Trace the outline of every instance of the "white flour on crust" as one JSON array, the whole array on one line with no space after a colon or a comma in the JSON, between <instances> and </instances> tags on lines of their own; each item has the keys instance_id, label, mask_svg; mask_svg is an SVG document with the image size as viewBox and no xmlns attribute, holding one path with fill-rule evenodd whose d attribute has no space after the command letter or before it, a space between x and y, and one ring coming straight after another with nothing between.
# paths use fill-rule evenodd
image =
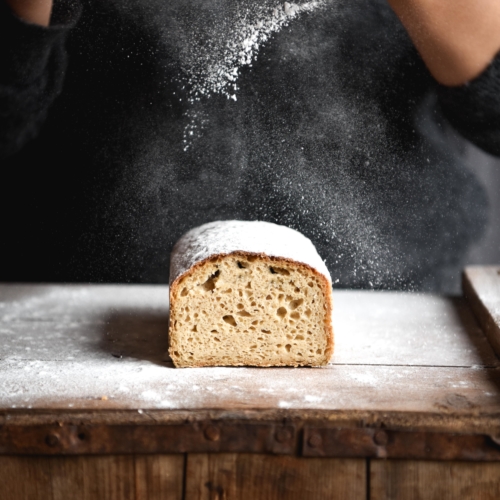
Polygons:
<instances>
[{"instance_id":1,"label":"white flour on crust","mask_svg":"<svg viewBox=\"0 0 500 500\"><path fill-rule=\"evenodd\" d=\"M189 231L176 244L171 255L170 283L185 273L196 263L218 254L227 254L237 251L241 251L253 253L262 253L268 256L286 258L309 265L325 276L331 282L329 271L310 240L299 232L287 227L263 221L217 221L202 225Z\"/></svg>"}]
</instances>

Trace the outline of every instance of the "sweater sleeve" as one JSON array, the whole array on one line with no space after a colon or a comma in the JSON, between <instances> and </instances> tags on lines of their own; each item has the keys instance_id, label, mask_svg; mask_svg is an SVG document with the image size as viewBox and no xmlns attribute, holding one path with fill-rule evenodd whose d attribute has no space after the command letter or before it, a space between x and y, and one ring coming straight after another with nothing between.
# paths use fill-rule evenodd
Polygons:
<instances>
[{"instance_id":1,"label":"sweater sleeve","mask_svg":"<svg viewBox=\"0 0 500 500\"><path fill-rule=\"evenodd\" d=\"M475 79L462 86L456 87L446 87L441 84L438 88L439 102L445 116L456 129L466 138L484 150L496 156L500 156L500 54L498 54L488 68Z\"/></svg>"},{"instance_id":2,"label":"sweater sleeve","mask_svg":"<svg viewBox=\"0 0 500 500\"><path fill-rule=\"evenodd\" d=\"M62 87L67 59L64 47L65 38L68 32L78 19L81 9L77 0L55 0L50 27L45 27L27 23L16 17L4 2L0 0L0 158L13 154L36 135L46 117L49 107L60 92Z\"/></svg>"}]
</instances>

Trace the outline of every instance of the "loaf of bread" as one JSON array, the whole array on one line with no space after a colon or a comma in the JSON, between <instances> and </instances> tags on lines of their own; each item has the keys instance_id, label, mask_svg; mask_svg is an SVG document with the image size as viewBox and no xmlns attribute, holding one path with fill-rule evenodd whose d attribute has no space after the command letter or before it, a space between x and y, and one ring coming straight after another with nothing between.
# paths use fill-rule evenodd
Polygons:
<instances>
[{"instance_id":1,"label":"loaf of bread","mask_svg":"<svg viewBox=\"0 0 500 500\"><path fill-rule=\"evenodd\" d=\"M333 333L331 321L332 302L331 279L328 270L310 240L294 229L260 221L218 221L203 225L188 232L177 242L171 255L169 353L176 367L227 366L319 366L327 364L333 352Z\"/></svg>"}]
</instances>

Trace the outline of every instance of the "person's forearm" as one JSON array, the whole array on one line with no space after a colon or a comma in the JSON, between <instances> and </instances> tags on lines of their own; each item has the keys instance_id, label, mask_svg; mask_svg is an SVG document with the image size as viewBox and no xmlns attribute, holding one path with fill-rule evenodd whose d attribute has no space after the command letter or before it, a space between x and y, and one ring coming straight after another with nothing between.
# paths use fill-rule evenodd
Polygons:
<instances>
[{"instance_id":1,"label":"person's forearm","mask_svg":"<svg viewBox=\"0 0 500 500\"><path fill-rule=\"evenodd\" d=\"M500 50L500 0L387 0L405 27L431 73L439 83L450 86L455 86L463 84L478 76L491 62L494 57Z\"/></svg>"},{"instance_id":2,"label":"person's forearm","mask_svg":"<svg viewBox=\"0 0 500 500\"><path fill-rule=\"evenodd\" d=\"M53 0L5 0L7 4L17 16L23 20L33 24L38 24L44 26L48 26L50 22Z\"/></svg>"}]
</instances>

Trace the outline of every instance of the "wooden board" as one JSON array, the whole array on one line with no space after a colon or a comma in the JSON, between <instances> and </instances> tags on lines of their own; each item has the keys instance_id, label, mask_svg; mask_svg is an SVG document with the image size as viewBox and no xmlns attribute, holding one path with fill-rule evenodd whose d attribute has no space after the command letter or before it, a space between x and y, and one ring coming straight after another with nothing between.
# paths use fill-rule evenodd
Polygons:
<instances>
[{"instance_id":1,"label":"wooden board","mask_svg":"<svg viewBox=\"0 0 500 500\"><path fill-rule=\"evenodd\" d=\"M370 500L421 500L495 500L500 498L500 463L485 464L466 462L444 462L397 460L370 460Z\"/></svg>"},{"instance_id":2,"label":"wooden board","mask_svg":"<svg viewBox=\"0 0 500 500\"><path fill-rule=\"evenodd\" d=\"M334 292L336 349L332 363L325 369L296 369L214 368L174 369L167 356L168 287L161 286L119 285L1 285L0 290L0 423L64 422L68 420L113 422L154 423L188 419L246 419L319 418L330 422L365 421L404 428L437 428L463 432L482 430L500 434L500 395L499 362L464 300L431 295L385 292Z\"/></svg>"},{"instance_id":3,"label":"wooden board","mask_svg":"<svg viewBox=\"0 0 500 500\"><path fill-rule=\"evenodd\" d=\"M5 500L37 500L41 499L64 500L181 500L183 495L184 455L113 456L103 456L57 457L24 457L0 456L0 499Z\"/></svg>"},{"instance_id":4,"label":"wooden board","mask_svg":"<svg viewBox=\"0 0 500 500\"><path fill-rule=\"evenodd\" d=\"M255 499L266 500L366 500L366 464L364 460L316 459L240 454L189 454L186 472L186 491L185 500L210 500L214 499L241 500Z\"/></svg>"},{"instance_id":5,"label":"wooden board","mask_svg":"<svg viewBox=\"0 0 500 500\"><path fill-rule=\"evenodd\" d=\"M466 267L463 276L463 292L486 335L494 351L500 357L500 267L496 266L482 267Z\"/></svg>"}]
</instances>

